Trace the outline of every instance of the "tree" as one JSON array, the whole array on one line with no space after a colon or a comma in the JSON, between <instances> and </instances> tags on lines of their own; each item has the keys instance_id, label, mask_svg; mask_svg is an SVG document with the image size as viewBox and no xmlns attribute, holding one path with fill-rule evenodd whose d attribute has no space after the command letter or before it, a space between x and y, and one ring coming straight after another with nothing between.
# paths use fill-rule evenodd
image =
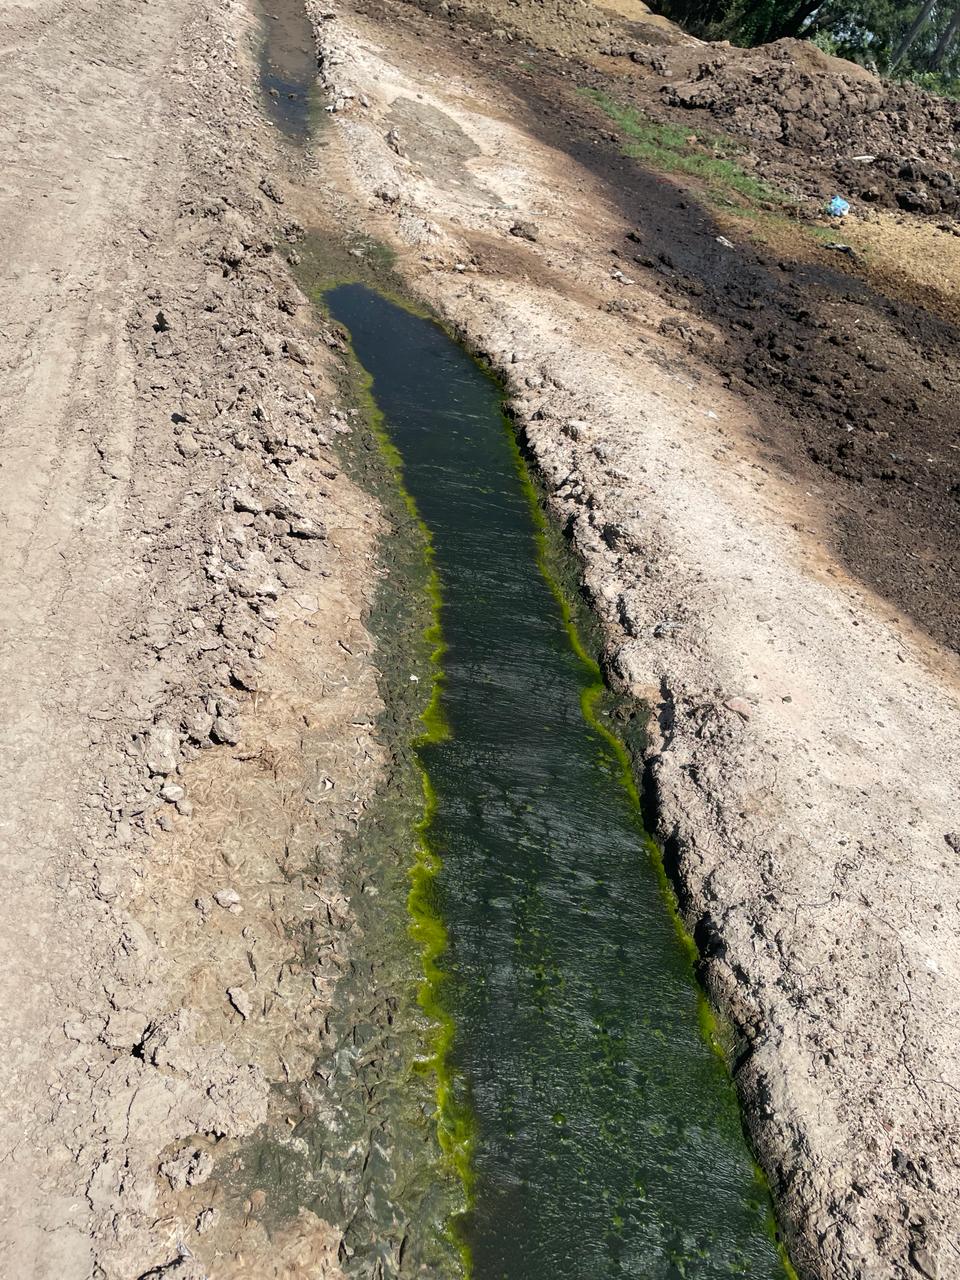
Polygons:
<instances>
[{"instance_id":1,"label":"tree","mask_svg":"<svg viewBox=\"0 0 960 1280\"><path fill-rule=\"evenodd\" d=\"M959 2L941 34L929 61L930 70L938 72L942 70L947 53L960 32L960 4Z\"/></svg>"},{"instance_id":2,"label":"tree","mask_svg":"<svg viewBox=\"0 0 960 1280\"><path fill-rule=\"evenodd\" d=\"M824 0L804 0L791 12L787 13L770 33L769 39L779 39L787 37L798 37L815 14L824 7Z\"/></svg>"},{"instance_id":3,"label":"tree","mask_svg":"<svg viewBox=\"0 0 960 1280\"><path fill-rule=\"evenodd\" d=\"M917 38L928 23L939 0L926 0L913 22L897 47L889 63L889 70L893 72L902 61Z\"/></svg>"},{"instance_id":4,"label":"tree","mask_svg":"<svg viewBox=\"0 0 960 1280\"><path fill-rule=\"evenodd\" d=\"M711 40L728 39L739 45L753 46L784 38L811 38L829 52L900 77L912 78L934 91L960 93L960 0L660 0L659 10L697 36Z\"/></svg>"}]
</instances>

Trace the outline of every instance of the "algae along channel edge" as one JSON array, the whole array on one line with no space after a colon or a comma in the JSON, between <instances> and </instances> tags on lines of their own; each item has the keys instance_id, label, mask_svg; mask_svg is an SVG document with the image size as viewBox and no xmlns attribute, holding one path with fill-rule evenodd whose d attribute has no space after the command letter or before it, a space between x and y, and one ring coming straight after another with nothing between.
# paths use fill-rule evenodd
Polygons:
<instances>
[{"instance_id":1,"label":"algae along channel edge","mask_svg":"<svg viewBox=\"0 0 960 1280\"><path fill-rule=\"evenodd\" d=\"M443 954L429 954L423 1000L454 1029L440 1072L440 1136L466 1185L467 1208L455 1225L467 1271L479 1280L598 1280L602 1277L783 1277L787 1272L771 1232L768 1196L746 1146L732 1082L702 1031L701 997L650 851L624 750L608 727L599 670L585 651L560 588L547 569L542 518L494 381L436 323L405 310L363 285L330 288L324 298L332 316L347 328L402 469L403 483L429 533L443 643L436 693L436 725L417 745L430 799L422 837L428 859L414 883L413 914L435 919Z\"/></svg>"}]
</instances>

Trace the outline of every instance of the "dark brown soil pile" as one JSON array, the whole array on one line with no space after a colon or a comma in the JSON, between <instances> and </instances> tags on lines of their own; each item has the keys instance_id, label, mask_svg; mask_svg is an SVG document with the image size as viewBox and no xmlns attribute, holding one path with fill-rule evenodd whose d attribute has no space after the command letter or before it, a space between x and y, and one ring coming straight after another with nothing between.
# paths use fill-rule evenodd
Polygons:
<instances>
[{"instance_id":1,"label":"dark brown soil pile","mask_svg":"<svg viewBox=\"0 0 960 1280\"><path fill-rule=\"evenodd\" d=\"M912 85L886 83L854 64L826 57L808 43L785 40L750 51L718 45L615 47L608 51L615 56L626 55L650 77L660 77L660 97L666 107L708 114L719 128L746 141L757 154L759 169L771 176L789 171L790 185L807 195L843 194L847 199L901 207L912 212L932 214L953 213L960 207L960 103L924 93Z\"/></svg>"},{"instance_id":2,"label":"dark brown soil pile","mask_svg":"<svg viewBox=\"0 0 960 1280\"><path fill-rule=\"evenodd\" d=\"M414 0L425 11L487 32L507 46L519 40L566 58L582 59L615 77L616 96L635 101L645 113L667 121L722 131L745 144L744 165L793 194L822 201L838 193L854 205L896 207L914 214L940 217L960 213L960 103L923 92L914 85L887 83L860 65L827 55L807 41L785 39L753 50L696 40L662 18L625 17L635 7L623 0L608 8L578 0L541 0L520 4L512 0Z\"/></svg>"}]
</instances>

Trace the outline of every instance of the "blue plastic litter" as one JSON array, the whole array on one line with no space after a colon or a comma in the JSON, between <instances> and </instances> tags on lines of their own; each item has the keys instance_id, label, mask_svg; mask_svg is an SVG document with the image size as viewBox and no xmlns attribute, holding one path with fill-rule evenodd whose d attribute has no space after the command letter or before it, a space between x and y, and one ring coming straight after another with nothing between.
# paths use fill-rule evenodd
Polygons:
<instances>
[{"instance_id":1,"label":"blue plastic litter","mask_svg":"<svg viewBox=\"0 0 960 1280\"><path fill-rule=\"evenodd\" d=\"M838 195L832 198L827 207L829 214L834 217L842 217L849 213L850 204Z\"/></svg>"}]
</instances>

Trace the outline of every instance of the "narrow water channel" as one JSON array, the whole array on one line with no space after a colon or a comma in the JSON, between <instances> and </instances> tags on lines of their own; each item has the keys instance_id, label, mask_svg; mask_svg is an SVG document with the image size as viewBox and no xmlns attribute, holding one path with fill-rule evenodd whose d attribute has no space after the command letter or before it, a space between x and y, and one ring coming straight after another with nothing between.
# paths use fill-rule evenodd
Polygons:
<instances>
[{"instance_id":1,"label":"narrow water channel","mask_svg":"<svg viewBox=\"0 0 960 1280\"><path fill-rule=\"evenodd\" d=\"M604 725L596 667L579 648L558 595L544 573L535 507L494 383L440 328L359 285L343 285L326 294L329 310L348 330L402 464L404 483L430 533L442 597L440 618L445 646L439 691L448 734L420 746L420 759L437 801L426 837L443 865L432 885L433 905L447 932L442 999L456 1027L449 1065L473 1118L469 1210L457 1225L477 1280L596 1280L606 1277L784 1277L768 1224L767 1200L742 1135L735 1095L721 1062L705 1041L690 961L660 888L621 753Z\"/></svg>"},{"instance_id":2,"label":"narrow water channel","mask_svg":"<svg viewBox=\"0 0 960 1280\"><path fill-rule=\"evenodd\" d=\"M259 46L259 74L264 103L268 114L276 127L294 143L305 143L310 135L316 91L317 55L313 29L302 0L258 0L263 33Z\"/></svg>"}]
</instances>

